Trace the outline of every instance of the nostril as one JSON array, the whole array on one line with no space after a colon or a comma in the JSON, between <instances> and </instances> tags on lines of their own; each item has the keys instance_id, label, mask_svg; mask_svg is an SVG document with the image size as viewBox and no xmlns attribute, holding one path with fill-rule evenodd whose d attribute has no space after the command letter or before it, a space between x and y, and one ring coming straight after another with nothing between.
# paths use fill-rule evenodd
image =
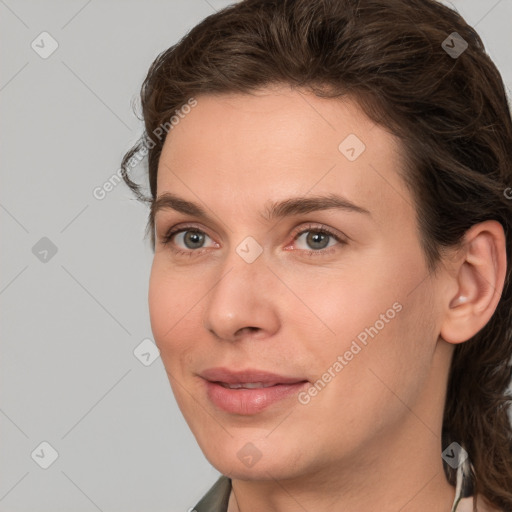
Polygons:
<instances>
[{"instance_id":1,"label":"nostril","mask_svg":"<svg viewBox=\"0 0 512 512\"><path fill-rule=\"evenodd\" d=\"M237 331L236 335L240 335L244 333L245 329L246 330L250 332L258 331L259 329L260 328L250 326L242 328Z\"/></svg>"}]
</instances>

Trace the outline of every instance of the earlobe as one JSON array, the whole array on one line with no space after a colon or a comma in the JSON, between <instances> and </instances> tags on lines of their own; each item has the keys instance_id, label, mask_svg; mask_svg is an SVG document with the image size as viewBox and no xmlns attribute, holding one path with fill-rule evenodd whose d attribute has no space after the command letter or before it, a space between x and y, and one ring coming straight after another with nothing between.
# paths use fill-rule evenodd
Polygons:
<instances>
[{"instance_id":1,"label":"earlobe","mask_svg":"<svg viewBox=\"0 0 512 512\"><path fill-rule=\"evenodd\" d=\"M490 220L475 225L466 233L463 246L460 256L456 262L454 276L456 292L453 294L453 287L448 287L452 290L451 295L446 296L446 307L444 320L441 328L440 335L445 341L455 344L461 343L471 338L487 324L496 309L502 294L506 272L506 250L504 230L499 222Z\"/></svg>"}]
</instances>

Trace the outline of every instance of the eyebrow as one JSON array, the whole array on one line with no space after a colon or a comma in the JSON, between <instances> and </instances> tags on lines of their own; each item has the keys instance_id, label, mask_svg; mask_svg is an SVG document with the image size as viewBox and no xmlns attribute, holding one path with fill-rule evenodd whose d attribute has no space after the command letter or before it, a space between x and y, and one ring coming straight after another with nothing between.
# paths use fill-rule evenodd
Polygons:
<instances>
[{"instance_id":1,"label":"eyebrow","mask_svg":"<svg viewBox=\"0 0 512 512\"><path fill-rule=\"evenodd\" d=\"M265 221L269 222L275 219L318 211L335 209L363 214L367 215L371 217L370 211L353 203L347 199L339 195L332 193L328 195L304 196L293 197L277 202L272 202L266 205L264 210L260 214ZM176 195L169 192L165 192L156 198L151 205L151 216L153 222L158 211L169 209L176 211L183 214L192 216L207 220L210 218L205 209L198 204L184 199Z\"/></svg>"}]
</instances>

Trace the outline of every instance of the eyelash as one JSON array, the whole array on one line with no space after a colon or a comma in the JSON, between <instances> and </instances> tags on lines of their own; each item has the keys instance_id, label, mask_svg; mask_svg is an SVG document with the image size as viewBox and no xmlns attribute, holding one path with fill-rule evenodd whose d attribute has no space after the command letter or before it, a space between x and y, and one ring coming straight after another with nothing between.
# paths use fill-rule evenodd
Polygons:
<instances>
[{"instance_id":1,"label":"eyelash","mask_svg":"<svg viewBox=\"0 0 512 512\"><path fill-rule=\"evenodd\" d=\"M347 241L336 234L323 225L317 226L311 224L295 232L294 233L293 241L297 240L302 234L309 232L324 234L333 238L341 245L346 245ZM164 236L161 242L164 246L169 245L174 235L184 232L191 231L209 236L208 234L194 226L188 225L177 228L171 228ZM207 248L200 248L196 250L192 249L187 250L177 249L171 246L171 251L177 255L182 255L191 257L199 255L208 250ZM318 256L325 256L336 251L335 246L318 250L300 250L309 257Z\"/></svg>"}]
</instances>

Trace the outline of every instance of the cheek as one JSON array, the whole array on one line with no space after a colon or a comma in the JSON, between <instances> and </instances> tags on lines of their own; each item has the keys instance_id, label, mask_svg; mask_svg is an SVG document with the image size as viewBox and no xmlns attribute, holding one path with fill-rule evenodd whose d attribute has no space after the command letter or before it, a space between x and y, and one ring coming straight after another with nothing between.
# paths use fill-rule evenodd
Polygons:
<instances>
[{"instance_id":1,"label":"cheek","mask_svg":"<svg viewBox=\"0 0 512 512\"><path fill-rule=\"evenodd\" d=\"M382 251L375 259L370 254L357 266L350 266L351 272L341 272L336 278L303 275L294 284L296 291L306 298L309 309L315 313L315 323L308 327L297 322L298 337L304 341L314 374L319 378L331 369L337 376L333 389L340 385L347 391L357 389L371 394L371 382L383 387L369 369L373 369L390 384L407 381L425 359L433 348L432 337L425 326L428 321L424 295L426 283L412 294L411 292L425 277L420 259L410 255ZM342 367L332 368L342 355ZM299 317L297 312L291 314Z\"/></svg>"},{"instance_id":2,"label":"cheek","mask_svg":"<svg viewBox=\"0 0 512 512\"><path fill-rule=\"evenodd\" d=\"M165 335L172 327L173 318L170 318L169 312L173 310L175 305L173 299L171 284L164 274L158 270L158 266L154 260L151 271L148 294L148 302L151 326L156 343L160 345Z\"/></svg>"},{"instance_id":3,"label":"cheek","mask_svg":"<svg viewBox=\"0 0 512 512\"><path fill-rule=\"evenodd\" d=\"M190 285L189 281L182 283L179 277L165 269L163 265L154 260L150 277L148 295L148 302L151 326L155 341L160 350L163 361L166 366L168 361L175 361L175 358L169 356L186 351L185 341L191 339L191 326L198 323L190 321L194 314L194 306L200 301L201 293L197 286Z\"/></svg>"},{"instance_id":4,"label":"cheek","mask_svg":"<svg viewBox=\"0 0 512 512\"><path fill-rule=\"evenodd\" d=\"M414 404L428 375L428 349L418 326L419 309L414 305L407 303L394 316L390 313L387 323L377 325L376 330L371 329L379 317L374 312L386 314L387 308L367 308L364 314L353 311L354 315L340 316L336 325L338 334L335 342L323 347L322 351L311 350L309 357L313 363L315 379L314 386L316 390L309 398L303 394L300 410L304 418L314 423L318 417L329 418L324 428L333 439L324 456L328 457L332 447L358 446L370 437L400 421L408 411L404 404ZM365 344L357 337L360 332L364 334ZM344 438L345 445L341 446L336 440ZM387 300L382 303L387 307Z\"/></svg>"},{"instance_id":5,"label":"cheek","mask_svg":"<svg viewBox=\"0 0 512 512\"><path fill-rule=\"evenodd\" d=\"M363 271L355 265L336 273L324 274L303 272L298 276L286 276L296 295L302 299L287 315L290 325L298 326L308 333L317 332L316 339L322 337L322 346L342 350L345 345L350 345L351 340L361 333L364 340L364 331L376 323L379 331L385 326L379 315L384 315L386 320L392 322L397 313L393 306L401 297L400 289L396 286L392 270L381 265L378 270L371 270L372 264L367 266L370 270ZM304 335L298 339L305 339Z\"/></svg>"}]
</instances>

